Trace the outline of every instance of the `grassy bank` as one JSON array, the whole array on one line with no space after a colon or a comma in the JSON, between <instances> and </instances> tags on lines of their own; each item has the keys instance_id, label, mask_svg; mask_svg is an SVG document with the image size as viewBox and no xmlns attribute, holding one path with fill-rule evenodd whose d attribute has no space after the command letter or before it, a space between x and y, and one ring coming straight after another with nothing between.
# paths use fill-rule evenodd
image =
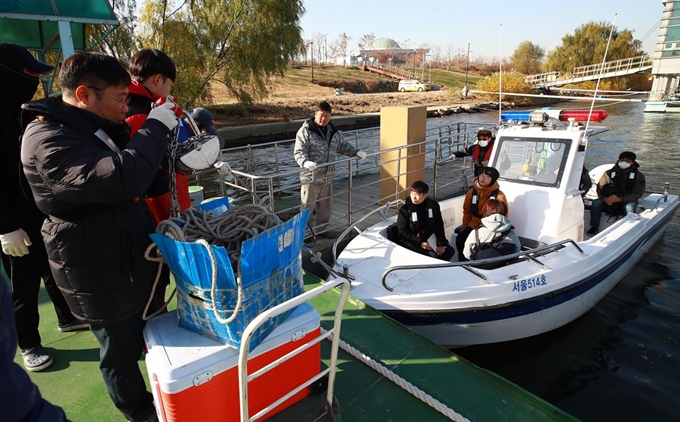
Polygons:
<instances>
[{"instance_id":1,"label":"grassy bank","mask_svg":"<svg viewBox=\"0 0 680 422\"><path fill-rule=\"evenodd\" d=\"M248 108L241 107L222 85L216 84L212 87L215 105L208 106L216 116L216 126L221 127L300 119L309 117L315 105L322 100L326 100L333 104L335 115L359 114L379 111L381 107L399 105L443 105L474 102L473 98L463 99L460 91L465 85L465 72L434 69L425 69L425 80L431 79L432 83L442 86L441 91L427 92L397 93L399 92L359 94L345 92L340 96L335 96L333 87L320 86L319 81L345 81L349 82L362 81L369 85L371 81L388 81L392 78L380 74L364 71L357 67L347 67L330 65L314 66L314 78L316 82L312 82L312 65L290 67L283 77L277 77L272 80L270 96ZM482 77L469 74L468 79L468 87L472 89Z\"/></svg>"}]
</instances>

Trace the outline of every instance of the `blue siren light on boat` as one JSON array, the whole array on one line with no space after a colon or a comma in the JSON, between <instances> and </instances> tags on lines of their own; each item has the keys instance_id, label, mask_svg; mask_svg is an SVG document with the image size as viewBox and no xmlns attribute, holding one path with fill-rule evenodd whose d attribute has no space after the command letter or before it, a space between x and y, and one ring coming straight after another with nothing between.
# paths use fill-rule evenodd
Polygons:
<instances>
[{"instance_id":1,"label":"blue siren light on boat","mask_svg":"<svg viewBox=\"0 0 680 422\"><path fill-rule=\"evenodd\" d=\"M538 110L506 111L501 113L501 121L507 121L511 120L516 121L529 121L530 115L533 112L541 112L547 114L549 117L557 119L561 121L567 121L571 118L573 118L578 122L584 122L588 120L589 110L560 110L540 109ZM593 110L590 119L591 121L600 122L606 119L609 113L605 110Z\"/></svg>"}]
</instances>

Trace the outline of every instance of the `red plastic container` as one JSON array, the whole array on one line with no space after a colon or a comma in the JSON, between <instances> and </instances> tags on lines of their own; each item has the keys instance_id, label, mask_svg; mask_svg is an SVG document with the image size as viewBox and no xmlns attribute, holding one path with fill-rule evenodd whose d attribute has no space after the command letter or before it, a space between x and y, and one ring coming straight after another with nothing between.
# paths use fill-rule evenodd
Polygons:
<instances>
[{"instance_id":1,"label":"red plastic container","mask_svg":"<svg viewBox=\"0 0 680 422\"><path fill-rule=\"evenodd\" d=\"M148 351L146 364L160 421L174 422L193 421L238 421L240 417L238 383L238 349L211 339L179 326L174 311L149 320L145 328L144 337ZM320 372L320 345L317 344L249 383L249 415L254 415ZM248 368L250 374L292 351L320 334L320 318L318 312L310 305L305 303L292 310L288 318L250 353ZM266 415L264 420L305 397L310 392L307 387Z\"/></svg>"}]
</instances>

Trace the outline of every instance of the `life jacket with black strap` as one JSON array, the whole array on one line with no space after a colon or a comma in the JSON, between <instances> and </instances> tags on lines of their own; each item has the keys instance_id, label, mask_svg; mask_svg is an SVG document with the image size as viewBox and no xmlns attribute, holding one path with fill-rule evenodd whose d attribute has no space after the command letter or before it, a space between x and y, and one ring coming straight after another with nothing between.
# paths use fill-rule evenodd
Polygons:
<instances>
[{"instance_id":1,"label":"life jacket with black strap","mask_svg":"<svg viewBox=\"0 0 680 422\"><path fill-rule=\"evenodd\" d=\"M481 219L483 217L479 213L479 201L480 197L477 191L474 186L472 188L471 207L470 209L472 214L476 217ZM489 195L488 199L497 199L500 189L498 188L493 191Z\"/></svg>"},{"instance_id":2,"label":"life jacket with black strap","mask_svg":"<svg viewBox=\"0 0 680 422\"><path fill-rule=\"evenodd\" d=\"M617 194L622 193L624 194L617 196L622 196L633 191L635 188L636 180L638 172L638 166L636 166L631 170L627 172L627 177L616 177L621 175L624 171L616 165L607 172L610 178L616 187Z\"/></svg>"},{"instance_id":3,"label":"life jacket with black strap","mask_svg":"<svg viewBox=\"0 0 680 422\"><path fill-rule=\"evenodd\" d=\"M421 229L421 223L418 218L418 207L410 200L405 203L409 212L409 219L412 233L417 233L418 236L422 238L423 236L423 232ZM431 227L434 223L434 214L431 200L427 197L424 202L426 206L428 223L423 226L427 227Z\"/></svg>"}]
</instances>

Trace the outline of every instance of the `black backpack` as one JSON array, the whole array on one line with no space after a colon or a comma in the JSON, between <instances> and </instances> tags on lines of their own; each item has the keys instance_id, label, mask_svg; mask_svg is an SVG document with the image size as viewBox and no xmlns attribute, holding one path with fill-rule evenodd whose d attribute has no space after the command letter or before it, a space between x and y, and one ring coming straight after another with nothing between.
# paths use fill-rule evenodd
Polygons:
<instances>
[{"instance_id":1,"label":"black backpack","mask_svg":"<svg viewBox=\"0 0 680 422\"><path fill-rule=\"evenodd\" d=\"M476 243L472 248L470 260L476 260L492 258L511 254L515 252L515 244L511 243L503 242L507 236L514 228L512 225L507 231L502 232L500 236L498 236L491 242L480 243L478 229L474 229Z\"/></svg>"}]
</instances>

